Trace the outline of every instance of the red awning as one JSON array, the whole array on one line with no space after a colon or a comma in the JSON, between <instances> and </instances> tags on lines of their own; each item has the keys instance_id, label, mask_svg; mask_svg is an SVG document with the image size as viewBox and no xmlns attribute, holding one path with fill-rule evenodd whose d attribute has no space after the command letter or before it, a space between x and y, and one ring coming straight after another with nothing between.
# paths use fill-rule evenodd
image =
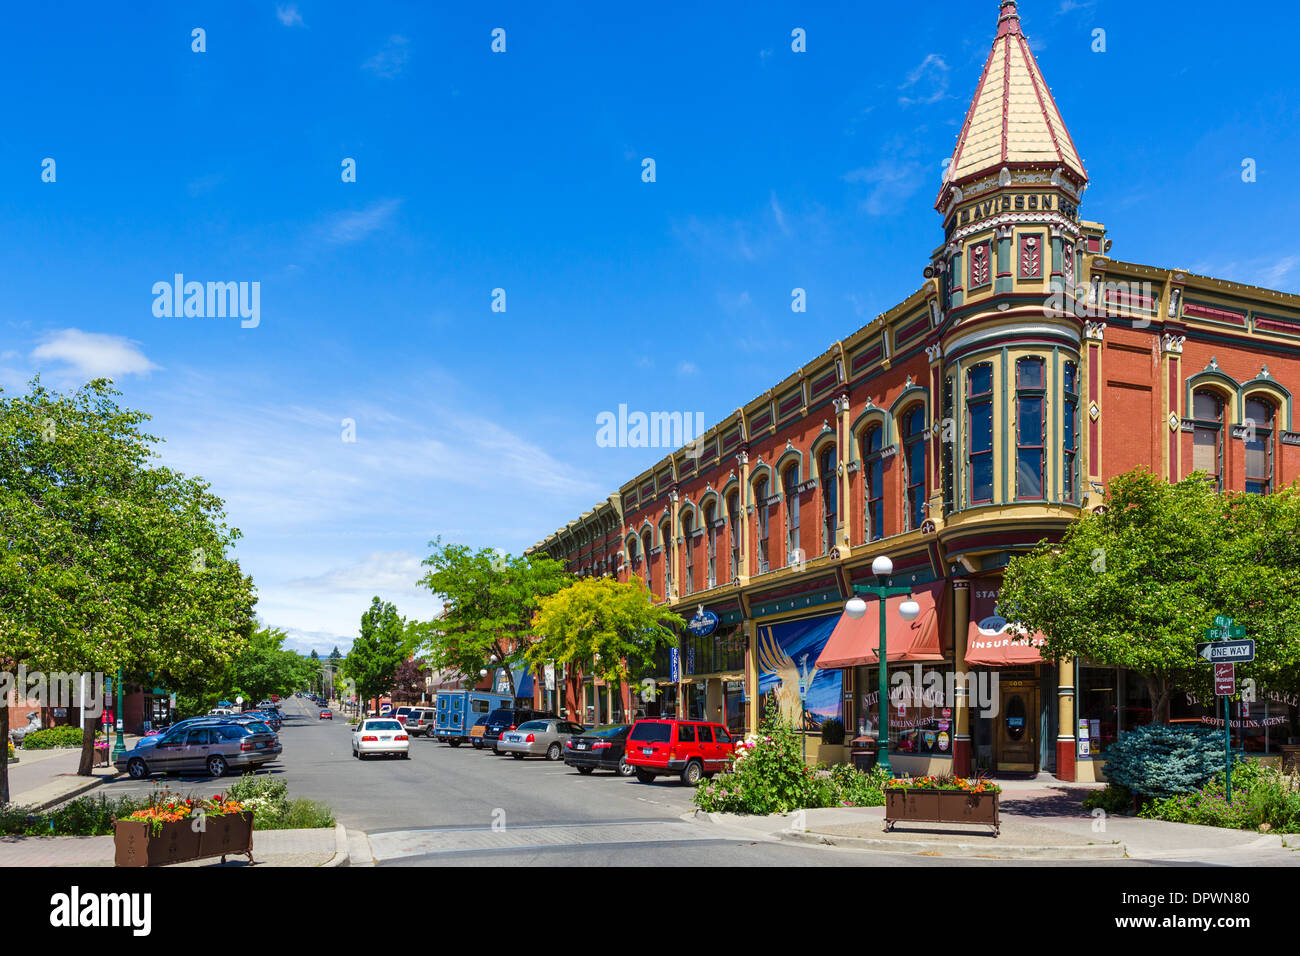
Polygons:
<instances>
[{"instance_id":1,"label":"red awning","mask_svg":"<svg viewBox=\"0 0 1300 956\"><path fill-rule=\"evenodd\" d=\"M940 661L944 659L940 646L939 608L946 582L940 581L916 587L910 597L918 603L922 611L914 621L904 622L897 609L910 596L902 595L888 598L886 602L886 654L889 662ZM851 620L846 613L842 614L816 663L818 669L834 669L876 664L879 641L879 610L874 600L869 600L867 613L859 620Z\"/></svg>"},{"instance_id":2,"label":"red awning","mask_svg":"<svg viewBox=\"0 0 1300 956\"><path fill-rule=\"evenodd\" d=\"M991 581L971 580L970 618L965 659L966 664L996 667L1007 667L1037 664L1042 660L1039 650L1043 643L1043 636L1035 631L1027 642L1014 626L995 613L1000 577Z\"/></svg>"}]
</instances>

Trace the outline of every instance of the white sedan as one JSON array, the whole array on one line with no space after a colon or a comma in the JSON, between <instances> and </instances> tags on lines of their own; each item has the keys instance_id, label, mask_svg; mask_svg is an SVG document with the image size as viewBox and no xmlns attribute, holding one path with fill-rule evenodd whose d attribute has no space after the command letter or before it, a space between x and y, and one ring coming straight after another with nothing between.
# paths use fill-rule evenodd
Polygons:
<instances>
[{"instance_id":1,"label":"white sedan","mask_svg":"<svg viewBox=\"0 0 1300 956\"><path fill-rule=\"evenodd\" d=\"M352 734L352 754L359 759L371 754L387 753L399 755L405 759L409 759L409 735L401 723L394 719L386 718L369 718L362 721Z\"/></svg>"}]
</instances>

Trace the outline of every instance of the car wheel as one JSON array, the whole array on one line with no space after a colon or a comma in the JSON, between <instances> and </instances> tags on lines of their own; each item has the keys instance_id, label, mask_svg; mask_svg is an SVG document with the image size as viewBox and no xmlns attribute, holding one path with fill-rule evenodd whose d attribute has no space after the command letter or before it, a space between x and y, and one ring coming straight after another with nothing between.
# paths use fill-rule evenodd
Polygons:
<instances>
[{"instance_id":1,"label":"car wheel","mask_svg":"<svg viewBox=\"0 0 1300 956\"><path fill-rule=\"evenodd\" d=\"M620 758L619 764L616 773L622 777L628 777L633 775L635 768L626 762L625 758Z\"/></svg>"},{"instance_id":2,"label":"car wheel","mask_svg":"<svg viewBox=\"0 0 1300 956\"><path fill-rule=\"evenodd\" d=\"M127 768L129 776L133 779L145 779L149 773L147 766L143 760L139 758L134 758L129 761Z\"/></svg>"},{"instance_id":3,"label":"car wheel","mask_svg":"<svg viewBox=\"0 0 1300 956\"><path fill-rule=\"evenodd\" d=\"M698 761L692 760L685 767L681 772L680 777L681 782L685 785L693 787L698 785L703 776L702 767Z\"/></svg>"},{"instance_id":4,"label":"car wheel","mask_svg":"<svg viewBox=\"0 0 1300 956\"><path fill-rule=\"evenodd\" d=\"M448 741L449 745L454 748L459 748L461 741L452 739Z\"/></svg>"},{"instance_id":5,"label":"car wheel","mask_svg":"<svg viewBox=\"0 0 1300 956\"><path fill-rule=\"evenodd\" d=\"M482 745L481 741L475 740L472 745L476 749L482 750L483 745Z\"/></svg>"},{"instance_id":6,"label":"car wheel","mask_svg":"<svg viewBox=\"0 0 1300 956\"><path fill-rule=\"evenodd\" d=\"M402 759L410 759L410 755L408 750L407 752L403 752L401 755Z\"/></svg>"},{"instance_id":7,"label":"car wheel","mask_svg":"<svg viewBox=\"0 0 1300 956\"><path fill-rule=\"evenodd\" d=\"M577 767L578 772L583 775L588 775L593 772L594 768L585 766L583 767Z\"/></svg>"},{"instance_id":8,"label":"car wheel","mask_svg":"<svg viewBox=\"0 0 1300 956\"><path fill-rule=\"evenodd\" d=\"M354 757L359 759L360 755L356 749L355 746L352 750L352 754Z\"/></svg>"},{"instance_id":9,"label":"car wheel","mask_svg":"<svg viewBox=\"0 0 1300 956\"><path fill-rule=\"evenodd\" d=\"M636 777L639 782L645 784L653 783L655 779L655 775L651 772L642 768L638 767L634 768Z\"/></svg>"},{"instance_id":10,"label":"car wheel","mask_svg":"<svg viewBox=\"0 0 1300 956\"><path fill-rule=\"evenodd\" d=\"M514 759L519 760L524 759L524 754L520 753L512 753L511 755Z\"/></svg>"},{"instance_id":11,"label":"car wheel","mask_svg":"<svg viewBox=\"0 0 1300 956\"><path fill-rule=\"evenodd\" d=\"M225 775L228 769L227 761L219 755L213 755L208 758L206 765L209 775L215 777L220 777Z\"/></svg>"},{"instance_id":12,"label":"car wheel","mask_svg":"<svg viewBox=\"0 0 1300 956\"><path fill-rule=\"evenodd\" d=\"M562 745L558 742L554 742L547 748L546 756L548 760L556 761L562 758Z\"/></svg>"}]
</instances>

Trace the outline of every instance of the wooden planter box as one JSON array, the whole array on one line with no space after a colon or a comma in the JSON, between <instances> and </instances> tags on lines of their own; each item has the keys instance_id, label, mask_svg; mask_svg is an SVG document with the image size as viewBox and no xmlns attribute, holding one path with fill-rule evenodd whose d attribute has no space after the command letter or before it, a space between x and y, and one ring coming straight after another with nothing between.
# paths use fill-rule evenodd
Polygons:
<instances>
[{"instance_id":1,"label":"wooden planter box","mask_svg":"<svg viewBox=\"0 0 1300 956\"><path fill-rule=\"evenodd\" d=\"M974 824L992 826L995 838L1000 832L998 801L999 794L993 792L973 793L956 790L938 790L895 788L885 790L885 831L891 831L897 822L922 822L946 824Z\"/></svg>"},{"instance_id":2,"label":"wooden planter box","mask_svg":"<svg viewBox=\"0 0 1300 956\"><path fill-rule=\"evenodd\" d=\"M196 832L192 820L164 823L156 837L148 823L118 820L114 822L115 865L121 867L159 866L185 862L220 855L224 864L226 854L246 854L251 864L253 812L246 811L219 817L206 817L203 832Z\"/></svg>"}]
</instances>

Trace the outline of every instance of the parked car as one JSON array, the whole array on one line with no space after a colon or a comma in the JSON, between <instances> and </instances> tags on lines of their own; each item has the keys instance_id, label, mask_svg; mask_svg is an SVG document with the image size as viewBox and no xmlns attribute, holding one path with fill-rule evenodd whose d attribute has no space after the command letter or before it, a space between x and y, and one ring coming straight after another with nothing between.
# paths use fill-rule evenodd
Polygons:
<instances>
[{"instance_id":1,"label":"parked car","mask_svg":"<svg viewBox=\"0 0 1300 956\"><path fill-rule=\"evenodd\" d=\"M645 718L633 723L625 748L625 759L633 767L639 782L651 784L657 776L678 775L681 782L689 786L696 786L704 778L727 768L736 741L722 724L664 718Z\"/></svg>"},{"instance_id":2,"label":"parked car","mask_svg":"<svg viewBox=\"0 0 1300 956\"><path fill-rule=\"evenodd\" d=\"M583 726L556 718L526 720L514 730L502 733L497 743L499 751L521 760L528 756L544 756L551 761L562 760L565 743L572 735L583 732Z\"/></svg>"},{"instance_id":3,"label":"parked car","mask_svg":"<svg viewBox=\"0 0 1300 956\"><path fill-rule=\"evenodd\" d=\"M430 708L416 708L406 713L404 726L412 736L427 736L432 737L436 726L436 711Z\"/></svg>"},{"instance_id":4,"label":"parked car","mask_svg":"<svg viewBox=\"0 0 1300 956\"><path fill-rule=\"evenodd\" d=\"M405 705L396 708L393 712L385 715L397 720L404 725L406 721L406 715L416 707Z\"/></svg>"},{"instance_id":5,"label":"parked car","mask_svg":"<svg viewBox=\"0 0 1300 956\"><path fill-rule=\"evenodd\" d=\"M278 733L282 725L282 720L279 714L275 711L258 711L247 711L242 714L237 716L244 718L249 718L263 721L269 725L273 731Z\"/></svg>"},{"instance_id":6,"label":"parked car","mask_svg":"<svg viewBox=\"0 0 1300 956\"><path fill-rule=\"evenodd\" d=\"M469 738L472 745L475 749L483 749L483 738L488 718L487 713L478 718L470 729Z\"/></svg>"},{"instance_id":7,"label":"parked car","mask_svg":"<svg viewBox=\"0 0 1300 956\"><path fill-rule=\"evenodd\" d=\"M232 716L234 712L233 708L221 707L210 709L207 716L214 717L219 717Z\"/></svg>"},{"instance_id":8,"label":"parked car","mask_svg":"<svg viewBox=\"0 0 1300 956\"><path fill-rule=\"evenodd\" d=\"M558 719L556 714L536 711L528 708L502 708L490 712L484 729L483 746L491 749L499 755L503 752L496 746L503 732L514 731L522 724L528 721L550 718Z\"/></svg>"},{"instance_id":9,"label":"parked car","mask_svg":"<svg viewBox=\"0 0 1300 956\"><path fill-rule=\"evenodd\" d=\"M470 740L470 730L478 716L485 716L498 709L513 706L513 698L509 695L467 690L454 690L437 692L434 707L437 713L437 724L435 732L437 739L454 747Z\"/></svg>"},{"instance_id":10,"label":"parked car","mask_svg":"<svg viewBox=\"0 0 1300 956\"><path fill-rule=\"evenodd\" d=\"M585 730L568 738L564 753L565 766L575 767L580 774L589 774L598 769L615 771L621 776L632 776L635 769L624 759L626 742L632 725L621 724Z\"/></svg>"},{"instance_id":11,"label":"parked car","mask_svg":"<svg viewBox=\"0 0 1300 956\"><path fill-rule=\"evenodd\" d=\"M259 733L251 727L232 721L224 721L219 723L194 725L162 735L152 746L142 747L138 744L115 759L115 767L124 770L134 779L144 779L154 773L206 771L210 776L222 776L232 769L251 770L277 758L283 749L274 733Z\"/></svg>"},{"instance_id":12,"label":"parked car","mask_svg":"<svg viewBox=\"0 0 1300 956\"><path fill-rule=\"evenodd\" d=\"M400 755L403 759L409 759L409 736L401 723L394 718L376 718L363 720L352 735L352 754L359 759L373 753L387 753Z\"/></svg>"},{"instance_id":13,"label":"parked car","mask_svg":"<svg viewBox=\"0 0 1300 956\"><path fill-rule=\"evenodd\" d=\"M187 727L200 723L211 724L224 722L227 718L202 716L183 719L173 724L169 727L159 729L141 738L137 746L151 747L157 744L161 738L169 734L178 733Z\"/></svg>"},{"instance_id":14,"label":"parked car","mask_svg":"<svg viewBox=\"0 0 1300 956\"><path fill-rule=\"evenodd\" d=\"M321 710L318 716L318 719L327 720L332 720L332 711L327 708Z\"/></svg>"}]
</instances>

